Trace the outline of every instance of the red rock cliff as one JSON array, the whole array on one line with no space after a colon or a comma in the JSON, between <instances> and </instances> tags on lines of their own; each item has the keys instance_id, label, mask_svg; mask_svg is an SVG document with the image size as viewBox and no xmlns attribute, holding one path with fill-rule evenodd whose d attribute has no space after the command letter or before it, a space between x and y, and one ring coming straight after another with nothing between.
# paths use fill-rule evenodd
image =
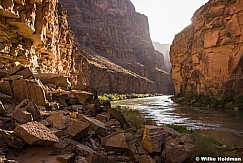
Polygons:
<instances>
[{"instance_id":1,"label":"red rock cliff","mask_svg":"<svg viewBox=\"0 0 243 163\"><path fill-rule=\"evenodd\" d=\"M222 94L228 92L239 94L243 93L243 46L242 47L243 39L243 0L211 0L195 12L192 20L192 24L186 28L180 33L176 35L170 52L172 67L172 76L176 93L189 94L200 94L213 95Z\"/></svg>"},{"instance_id":2,"label":"red rock cliff","mask_svg":"<svg viewBox=\"0 0 243 163\"><path fill-rule=\"evenodd\" d=\"M171 93L173 89L169 74L163 71L163 54L156 52L153 47L150 37L147 17L136 12L130 0L119 0L115 1L109 0L102 0L98 1L92 0L61 0L59 1L68 12L68 21L78 41L87 53L91 54L89 61L90 62L88 70L90 74L87 84L92 86L103 92L130 93L134 92L141 93L154 93L156 92Z\"/></svg>"},{"instance_id":3,"label":"red rock cliff","mask_svg":"<svg viewBox=\"0 0 243 163\"><path fill-rule=\"evenodd\" d=\"M18 62L30 66L33 70L52 73L67 75L70 77L77 76L77 70L82 71L82 69L77 66L76 62L83 63L85 58L84 56L74 41L72 33L70 31L66 18L67 14L55 0L48 0L44 1L40 0L0 0L0 66L10 67L12 62Z\"/></svg>"}]
</instances>

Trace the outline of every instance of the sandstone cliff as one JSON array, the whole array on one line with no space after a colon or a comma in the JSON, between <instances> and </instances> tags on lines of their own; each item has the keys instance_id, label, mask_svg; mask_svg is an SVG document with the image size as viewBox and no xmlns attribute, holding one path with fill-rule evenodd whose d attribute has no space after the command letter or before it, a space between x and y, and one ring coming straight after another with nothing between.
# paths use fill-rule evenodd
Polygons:
<instances>
[{"instance_id":1,"label":"sandstone cliff","mask_svg":"<svg viewBox=\"0 0 243 163\"><path fill-rule=\"evenodd\" d=\"M169 73L164 72L164 66L163 54L155 51L151 42L147 17L136 12L135 9L130 0L120 0L116 1L106 0L97 1L93 0L89 1L81 0L61 0L59 1L68 12L68 22L78 41L84 50L91 55L89 59L89 66L88 70L90 74L87 84L103 92L124 93L130 93L134 92L141 93L162 93L172 93L173 88Z\"/></svg>"},{"instance_id":2,"label":"sandstone cliff","mask_svg":"<svg viewBox=\"0 0 243 163\"><path fill-rule=\"evenodd\" d=\"M52 73L66 75L72 78L74 83L77 83L76 79L77 73L82 71L81 64L84 68L85 55L74 41L73 35L70 31L66 18L67 14L57 2L56 0L43 1L41 0L31 0L27 1L23 0L19 1L7 0L1 0L0 3L0 67L11 68L13 62L19 62L32 68L33 71L45 73Z\"/></svg>"},{"instance_id":3,"label":"sandstone cliff","mask_svg":"<svg viewBox=\"0 0 243 163\"><path fill-rule=\"evenodd\" d=\"M176 35L172 45L170 53L172 66L172 76L176 93L187 94L192 94L190 93L199 94L214 95L228 93L243 94L243 77L242 73L243 63L243 37L242 33L243 29L243 0L227 0L223 1L219 0L211 0L195 12L192 20L192 24L184 29L182 32Z\"/></svg>"}]
</instances>

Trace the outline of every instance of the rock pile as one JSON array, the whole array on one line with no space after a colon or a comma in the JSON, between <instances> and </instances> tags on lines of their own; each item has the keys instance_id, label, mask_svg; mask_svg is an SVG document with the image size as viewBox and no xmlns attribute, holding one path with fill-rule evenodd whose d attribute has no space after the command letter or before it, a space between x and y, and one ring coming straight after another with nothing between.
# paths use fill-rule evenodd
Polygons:
<instances>
[{"instance_id":1,"label":"rock pile","mask_svg":"<svg viewBox=\"0 0 243 163\"><path fill-rule=\"evenodd\" d=\"M29 68L19 64L9 68L5 68L6 73L0 79L0 162L10 161L21 162L31 162L34 157L35 161L70 163L77 162L101 163L104 162L116 163L114 162L138 162L143 163L166 162L183 162L189 158L189 154L194 146L193 138L188 135L183 135L172 129L163 126L162 127L145 125L144 132L137 132L132 140L127 140L125 130L129 130L129 125L122 113L110 107L107 102L101 101L97 98L97 93L94 89L83 86L72 86L65 77L59 75L43 74L34 74ZM174 157L175 155L181 157Z\"/></svg>"}]
</instances>

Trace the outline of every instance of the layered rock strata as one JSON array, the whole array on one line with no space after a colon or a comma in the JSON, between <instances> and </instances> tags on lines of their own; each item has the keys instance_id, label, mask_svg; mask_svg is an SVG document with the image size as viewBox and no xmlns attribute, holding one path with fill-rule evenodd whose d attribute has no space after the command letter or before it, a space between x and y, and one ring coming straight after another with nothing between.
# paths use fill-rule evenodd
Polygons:
<instances>
[{"instance_id":1,"label":"layered rock strata","mask_svg":"<svg viewBox=\"0 0 243 163\"><path fill-rule=\"evenodd\" d=\"M59 1L68 12L68 22L78 41L87 53L91 54L90 62L88 70L90 73L88 84L104 92L129 93L133 92L144 93L148 92L153 93L160 92L167 93L171 93L173 89L169 74L164 71L164 59L163 54L155 51L150 38L148 21L146 16L136 12L135 9L130 0L120 0L116 1L104 0L99 1L71 0L72 1L62 0Z\"/></svg>"},{"instance_id":2,"label":"layered rock strata","mask_svg":"<svg viewBox=\"0 0 243 163\"><path fill-rule=\"evenodd\" d=\"M82 71L79 65L83 65L85 55L75 43L66 18L67 14L57 2L56 0L49 0L45 1L39 0L23 0L19 1L7 0L2 0L0 3L0 66L10 69L12 67L12 63L17 62L27 65L37 72L59 73L74 78L72 81L76 83L75 78L77 74L76 68ZM78 63L78 66L75 64Z\"/></svg>"},{"instance_id":3,"label":"layered rock strata","mask_svg":"<svg viewBox=\"0 0 243 163\"><path fill-rule=\"evenodd\" d=\"M192 19L192 24L184 29L183 31L176 35L172 45L170 54L172 66L172 76L176 93L187 94L198 94L215 95L227 93L242 94L243 92L243 77L242 73L243 59L243 45L242 47L243 37L242 33L243 29L243 0L227 0L223 1L219 0L211 0L196 11Z\"/></svg>"}]
</instances>

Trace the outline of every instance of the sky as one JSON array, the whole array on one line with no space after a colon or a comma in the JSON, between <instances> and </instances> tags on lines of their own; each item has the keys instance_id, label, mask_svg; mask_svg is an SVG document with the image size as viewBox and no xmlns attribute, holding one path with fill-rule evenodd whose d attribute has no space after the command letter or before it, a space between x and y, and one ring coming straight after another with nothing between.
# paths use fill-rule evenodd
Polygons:
<instances>
[{"instance_id":1,"label":"sky","mask_svg":"<svg viewBox=\"0 0 243 163\"><path fill-rule=\"evenodd\" d=\"M150 29L150 35L152 40L164 44L171 44L174 38L175 34L179 33L181 31L186 27L191 24L191 19L193 15L194 12L207 2L209 1L207 0L131 0L135 7L136 11L145 15L148 16Z\"/></svg>"}]
</instances>

